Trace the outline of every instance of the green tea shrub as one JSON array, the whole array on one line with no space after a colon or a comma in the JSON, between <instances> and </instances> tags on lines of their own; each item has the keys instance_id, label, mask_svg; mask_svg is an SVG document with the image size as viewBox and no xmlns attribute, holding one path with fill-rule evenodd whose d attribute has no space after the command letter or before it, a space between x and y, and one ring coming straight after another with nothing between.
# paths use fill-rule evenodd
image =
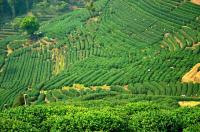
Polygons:
<instances>
[{"instance_id":1,"label":"green tea shrub","mask_svg":"<svg viewBox=\"0 0 200 132\"><path fill-rule=\"evenodd\" d=\"M116 86L112 85L110 90L113 91L119 92L122 93L127 93L127 91L123 88L125 87L120 86Z\"/></svg>"},{"instance_id":2,"label":"green tea shrub","mask_svg":"<svg viewBox=\"0 0 200 132\"><path fill-rule=\"evenodd\" d=\"M130 118L128 125L130 131L162 131L166 132L173 131L173 132L178 131L178 124L177 126L178 121L173 115L170 111L159 111L153 110L155 111L149 111L141 112L137 114L133 114Z\"/></svg>"},{"instance_id":3,"label":"green tea shrub","mask_svg":"<svg viewBox=\"0 0 200 132\"><path fill-rule=\"evenodd\" d=\"M4 57L2 56L0 56L0 68L4 63Z\"/></svg>"},{"instance_id":4,"label":"green tea shrub","mask_svg":"<svg viewBox=\"0 0 200 132\"><path fill-rule=\"evenodd\" d=\"M69 89L69 90L64 92L65 95L71 97L73 97L80 96L80 92L78 90L74 89Z\"/></svg>"},{"instance_id":5,"label":"green tea shrub","mask_svg":"<svg viewBox=\"0 0 200 132\"><path fill-rule=\"evenodd\" d=\"M130 115L140 112L147 111L151 111L158 110L162 108L166 108L164 107L159 104L154 103L145 101L144 102L130 103L127 104L124 108L128 115Z\"/></svg>"},{"instance_id":6,"label":"green tea shrub","mask_svg":"<svg viewBox=\"0 0 200 132\"><path fill-rule=\"evenodd\" d=\"M84 96L83 100L91 100L100 99L110 96L116 96L117 94L117 92L113 91L109 91L105 92L97 93L89 94Z\"/></svg>"},{"instance_id":7,"label":"green tea shrub","mask_svg":"<svg viewBox=\"0 0 200 132\"><path fill-rule=\"evenodd\" d=\"M126 122L120 117L108 111L102 110L104 111L90 110L92 111L82 112L78 112L74 114L68 114L65 116L64 117L54 116L50 118L45 122L44 123L45 128L49 128L49 130L53 131L57 130L58 131L109 131L113 132L122 131L125 129L125 124Z\"/></svg>"},{"instance_id":8,"label":"green tea shrub","mask_svg":"<svg viewBox=\"0 0 200 132\"><path fill-rule=\"evenodd\" d=\"M200 130L200 124L195 124L197 125L192 125L184 129L183 128L183 132L199 132Z\"/></svg>"},{"instance_id":9,"label":"green tea shrub","mask_svg":"<svg viewBox=\"0 0 200 132\"><path fill-rule=\"evenodd\" d=\"M180 125L181 130L182 129L192 126L190 125L198 124L200 121L200 110L197 106L196 108L182 108L175 110L175 114L174 114L179 121Z\"/></svg>"},{"instance_id":10,"label":"green tea shrub","mask_svg":"<svg viewBox=\"0 0 200 132\"><path fill-rule=\"evenodd\" d=\"M32 131L34 132L39 131L34 127L33 127L28 123L27 123L13 119L9 119L3 118L1 116L0 123L0 131L2 132L13 131L17 131L24 132L28 131L32 132Z\"/></svg>"}]
</instances>

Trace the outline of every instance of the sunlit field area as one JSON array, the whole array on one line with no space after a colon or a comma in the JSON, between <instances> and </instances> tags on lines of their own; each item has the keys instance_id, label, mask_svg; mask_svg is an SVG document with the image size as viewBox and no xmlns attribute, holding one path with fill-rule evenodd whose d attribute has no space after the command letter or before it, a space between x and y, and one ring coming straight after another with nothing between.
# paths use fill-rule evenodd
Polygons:
<instances>
[{"instance_id":1,"label":"sunlit field area","mask_svg":"<svg viewBox=\"0 0 200 132\"><path fill-rule=\"evenodd\" d=\"M200 0L0 0L0 131L17 131L24 132L31 131L35 132L40 131L77 132L81 131L138 132L200 132Z\"/></svg>"}]
</instances>

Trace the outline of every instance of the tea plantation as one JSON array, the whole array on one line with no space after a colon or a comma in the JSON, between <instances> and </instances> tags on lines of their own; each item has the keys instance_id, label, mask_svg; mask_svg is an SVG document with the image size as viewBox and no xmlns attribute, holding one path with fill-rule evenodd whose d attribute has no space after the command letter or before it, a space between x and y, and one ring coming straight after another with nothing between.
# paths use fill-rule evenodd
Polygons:
<instances>
[{"instance_id":1,"label":"tea plantation","mask_svg":"<svg viewBox=\"0 0 200 132\"><path fill-rule=\"evenodd\" d=\"M52 18L41 23L39 30L34 34L43 34L35 40L31 40L28 35L20 31L14 34L0 40L0 109L0 130L5 131L9 130L18 131L186 131L200 131L200 110L198 106L191 108L182 108L178 105L180 101L200 101L200 86L199 67L196 73L191 74L188 82L182 82L183 76L191 70L196 64L200 63L200 6L191 2L190 0L95 0L90 7L81 7L74 10Z\"/></svg>"},{"instance_id":2,"label":"tea plantation","mask_svg":"<svg viewBox=\"0 0 200 132\"><path fill-rule=\"evenodd\" d=\"M1 117L0 122L0 130L3 131L11 130L16 131L70 131L140 131L185 131L183 132L199 131L200 109L199 107L191 108L179 108L176 104L176 99L171 99L166 97L152 96L137 96L122 94L115 95L113 94L101 96L97 99L92 99L92 93L90 96L83 96L79 98L65 102L47 104L39 105L34 105L27 107L19 107L3 111L0 114ZM100 93L93 96L96 97L101 94Z\"/></svg>"}]
</instances>

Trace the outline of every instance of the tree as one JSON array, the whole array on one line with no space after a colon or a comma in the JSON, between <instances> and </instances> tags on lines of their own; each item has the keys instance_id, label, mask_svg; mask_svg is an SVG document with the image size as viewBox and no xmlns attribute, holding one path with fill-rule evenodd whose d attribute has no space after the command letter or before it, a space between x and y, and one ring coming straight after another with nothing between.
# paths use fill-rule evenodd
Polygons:
<instances>
[{"instance_id":1,"label":"tree","mask_svg":"<svg viewBox=\"0 0 200 132\"><path fill-rule=\"evenodd\" d=\"M25 0L26 8L27 12L28 12L30 7L29 6L29 0Z\"/></svg>"},{"instance_id":2,"label":"tree","mask_svg":"<svg viewBox=\"0 0 200 132\"><path fill-rule=\"evenodd\" d=\"M16 16L15 7L16 1L14 0L7 0L12 10L12 17L14 18Z\"/></svg>"},{"instance_id":3,"label":"tree","mask_svg":"<svg viewBox=\"0 0 200 132\"><path fill-rule=\"evenodd\" d=\"M36 17L32 16L28 16L24 18L23 17L22 23L21 21L20 27L24 30L30 35L32 36L34 33L34 32L38 30L40 25L39 24L38 19L37 21Z\"/></svg>"},{"instance_id":4,"label":"tree","mask_svg":"<svg viewBox=\"0 0 200 132\"><path fill-rule=\"evenodd\" d=\"M4 15L3 14L3 0L0 0L0 14Z\"/></svg>"}]
</instances>

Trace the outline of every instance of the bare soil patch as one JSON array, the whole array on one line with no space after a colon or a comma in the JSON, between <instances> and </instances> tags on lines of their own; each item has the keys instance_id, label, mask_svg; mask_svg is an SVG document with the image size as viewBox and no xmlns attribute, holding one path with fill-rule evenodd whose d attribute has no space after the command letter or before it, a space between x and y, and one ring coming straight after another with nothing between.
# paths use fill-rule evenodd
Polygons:
<instances>
[{"instance_id":1,"label":"bare soil patch","mask_svg":"<svg viewBox=\"0 0 200 132\"><path fill-rule=\"evenodd\" d=\"M128 86L129 85L125 85L124 88L124 90L129 91Z\"/></svg>"},{"instance_id":2,"label":"bare soil patch","mask_svg":"<svg viewBox=\"0 0 200 132\"><path fill-rule=\"evenodd\" d=\"M193 107L199 105L200 105L200 102L198 101L180 101L179 104L181 107Z\"/></svg>"},{"instance_id":3,"label":"bare soil patch","mask_svg":"<svg viewBox=\"0 0 200 132\"><path fill-rule=\"evenodd\" d=\"M200 0L191 0L191 2L195 4L200 5Z\"/></svg>"},{"instance_id":4,"label":"bare soil patch","mask_svg":"<svg viewBox=\"0 0 200 132\"><path fill-rule=\"evenodd\" d=\"M77 10L82 9L77 6L70 6L70 8L69 6L70 10Z\"/></svg>"},{"instance_id":5,"label":"bare soil patch","mask_svg":"<svg viewBox=\"0 0 200 132\"><path fill-rule=\"evenodd\" d=\"M96 17L89 18L86 23L88 24L97 23L99 20L99 16L94 16Z\"/></svg>"},{"instance_id":6,"label":"bare soil patch","mask_svg":"<svg viewBox=\"0 0 200 132\"><path fill-rule=\"evenodd\" d=\"M187 83L191 83L189 82L196 83L200 83L200 63L197 64L187 73L182 77L182 82Z\"/></svg>"},{"instance_id":7,"label":"bare soil patch","mask_svg":"<svg viewBox=\"0 0 200 132\"><path fill-rule=\"evenodd\" d=\"M7 47L7 56L8 56L13 53L13 49L10 48L8 44Z\"/></svg>"}]
</instances>

